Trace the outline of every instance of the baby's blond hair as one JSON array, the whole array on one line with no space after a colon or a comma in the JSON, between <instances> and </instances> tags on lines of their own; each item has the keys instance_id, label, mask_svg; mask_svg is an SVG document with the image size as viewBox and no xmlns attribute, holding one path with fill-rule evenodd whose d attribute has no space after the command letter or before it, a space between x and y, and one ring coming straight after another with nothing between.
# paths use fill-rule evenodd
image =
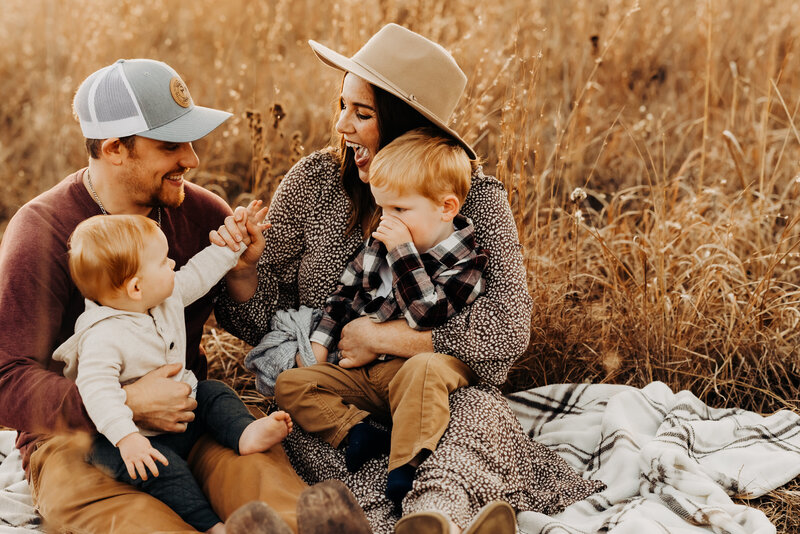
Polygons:
<instances>
[{"instance_id":1,"label":"baby's blond hair","mask_svg":"<svg viewBox=\"0 0 800 534\"><path fill-rule=\"evenodd\" d=\"M98 215L89 218L78 224L69 239L69 270L75 284L85 298L96 301L112 292L122 289L127 281L134 277L141 267L141 252L144 248L145 238L159 231L159 227L153 220L141 215Z\"/></svg>"},{"instance_id":2,"label":"baby's blond hair","mask_svg":"<svg viewBox=\"0 0 800 534\"><path fill-rule=\"evenodd\" d=\"M438 203L445 195L453 194L458 198L460 205L464 202L471 184L472 164L465 150L453 139L443 136L428 128L419 128L410 131L395 139L378 152L371 163L369 173L371 186L388 190L401 195L412 192Z\"/></svg>"}]
</instances>

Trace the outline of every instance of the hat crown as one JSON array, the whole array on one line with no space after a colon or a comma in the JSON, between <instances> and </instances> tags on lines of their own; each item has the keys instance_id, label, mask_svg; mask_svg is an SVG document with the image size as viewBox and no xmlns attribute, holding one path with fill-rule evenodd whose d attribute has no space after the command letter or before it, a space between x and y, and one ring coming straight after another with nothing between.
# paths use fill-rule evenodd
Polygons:
<instances>
[{"instance_id":1,"label":"hat crown","mask_svg":"<svg viewBox=\"0 0 800 534\"><path fill-rule=\"evenodd\" d=\"M180 79L176 71L163 62L147 59L121 59L89 76L81 85L76 94L75 101L75 109L86 137L100 139L133 135L156 128L173 120L190 111L192 106L180 106L170 95L170 81L175 78Z\"/></svg>"},{"instance_id":2,"label":"hat crown","mask_svg":"<svg viewBox=\"0 0 800 534\"><path fill-rule=\"evenodd\" d=\"M112 64L97 71L85 79L75 94L74 105L84 136L90 139L103 139L136 135L167 141L178 142L192 141L205 135L229 117L229 113L195 106L183 81L175 70L164 62L148 59L121 59Z\"/></svg>"},{"instance_id":3,"label":"hat crown","mask_svg":"<svg viewBox=\"0 0 800 534\"><path fill-rule=\"evenodd\" d=\"M405 99L421 105L442 122L447 123L456 107L466 85L467 78L450 53L440 45L399 25L391 23L385 26L364 44L364 45L351 59L395 89Z\"/></svg>"}]
</instances>

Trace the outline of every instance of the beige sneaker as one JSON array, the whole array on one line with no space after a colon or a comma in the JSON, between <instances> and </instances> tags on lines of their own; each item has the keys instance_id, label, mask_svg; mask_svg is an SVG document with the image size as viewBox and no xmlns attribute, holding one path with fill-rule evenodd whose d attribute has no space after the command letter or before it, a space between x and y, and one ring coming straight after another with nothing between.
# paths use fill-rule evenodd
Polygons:
<instances>
[{"instance_id":1,"label":"beige sneaker","mask_svg":"<svg viewBox=\"0 0 800 534\"><path fill-rule=\"evenodd\" d=\"M407 515L399 520L395 526L395 534L448 534L450 530L449 520L445 516L438 512L432 511L424 511Z\"/></svg>"},{"instance_id":2,"label":"beige sneaker","mask_svg":"<svg viewBox=\"0 0 800 534\"><path fill-rule=\"evenodd\" d=\"M507 503L503 501L493 501L483 506L463 532L463 534L516 534L516 516L512 507Z\"/></svg>"}]
</instances>

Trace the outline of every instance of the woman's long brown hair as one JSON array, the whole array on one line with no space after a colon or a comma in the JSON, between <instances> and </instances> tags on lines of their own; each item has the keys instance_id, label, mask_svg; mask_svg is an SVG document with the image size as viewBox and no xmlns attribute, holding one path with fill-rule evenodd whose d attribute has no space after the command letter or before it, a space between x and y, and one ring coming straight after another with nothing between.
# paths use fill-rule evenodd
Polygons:
<instances>
[{"instance_id":1,"label":"woman's long brown hair","mask_svg":"<svg viewBox=\"0 0 800 534\"><path fill-rule=\"evenodd\" d=\"M370 84L375 100L379 137L379 149L386 145L401 135L413 129L421 127L429 127L437 130L447 137L447 133L436 126L427 118L397 97L382 89ZM340 136L340 145L339 149L341 174L345 191L353 206L348 219L347 234L355 231L360 225L364 239L372 233L376 213L374 201L368 184L362 182L358 175L358 169L354 161L354 150L346 146L344 136Z\"/></svg>"}]
</instances>

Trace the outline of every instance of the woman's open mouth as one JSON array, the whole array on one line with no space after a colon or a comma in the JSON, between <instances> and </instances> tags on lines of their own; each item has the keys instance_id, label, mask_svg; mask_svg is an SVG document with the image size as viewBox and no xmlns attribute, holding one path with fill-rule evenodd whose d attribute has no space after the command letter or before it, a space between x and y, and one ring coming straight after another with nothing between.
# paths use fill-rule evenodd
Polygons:
<instances>
[{"instance_id":1,"label":"woman's open mouth","mask_svg":"<svg viewBox=\"0 0 800 534\"><path fill-rule=\"evenodd\" d=\"M364 166L369 163L371 156L368 148L358 144L346 140L346 146L354 150L354 161L358 168L364 167Z\"/></svg>"}]
</instances>

